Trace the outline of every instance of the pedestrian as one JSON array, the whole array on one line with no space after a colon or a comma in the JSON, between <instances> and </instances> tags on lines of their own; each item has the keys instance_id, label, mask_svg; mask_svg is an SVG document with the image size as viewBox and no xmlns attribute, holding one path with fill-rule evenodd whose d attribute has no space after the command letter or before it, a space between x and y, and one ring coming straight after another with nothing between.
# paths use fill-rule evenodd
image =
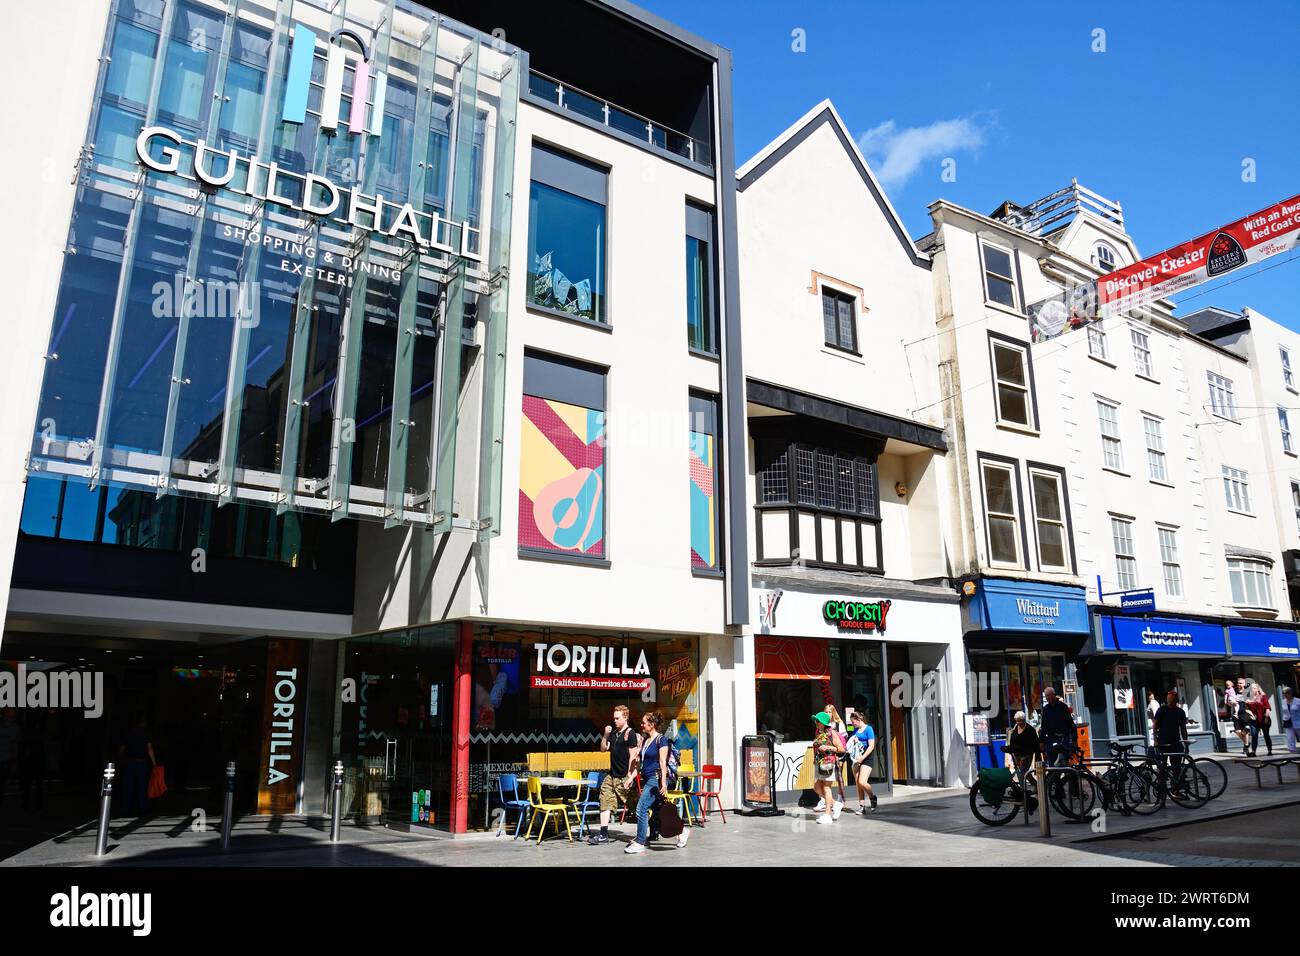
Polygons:
<instances>
[{"instance_id":1,"label":"pedestrian","mask_svg":"<svg viewBox=\"0 0 1300 956\"><path fill-rule=\"evenodd\" d=\"M640 738L630 725L630 711L626 705L619 704L613 709L612 724L605 727L600 746L602 751L610 753L610 768L601 781L599 793L600 815L600 832L590 836L587 843L594 845L609 844L608 829L612 812L627 804L628 794L633 778L632 768L640 747Z\"/></svg>"},{"instance_id":2,"label":"pedestrian","mask_svg":"<svg viewBox=\"0 0 1300 956\"><path fill-rule=\"evenodd\" d=\"M1227 681L1225 693L1225 704L1229 718L1233 721L1234 732L1243 746L1243 754L1249 755L1248 730L1246 724L1245 689L1244 677L1238 677L1235 684L1231 681Z\"/></svg>"},{"instance_id":3,"label":"pedestrian","mask_svg":"<svg viewBox=\"0 0 1300 956\"><path fill-rule=\"evenodd\" d=\"M876 734L861 711L855 710L852 717L855 732L849 736L847 747L852 774L857 788L858 804L857 813L864 816L867 811L864 802L864 796L870 800L870 809L873 813L877 808L877 799L869 782L872 769L871 759L876 747Z\"/></svg>"},{"instance_id":4,"label":"pedestrian","mask_svg":"<svg viewBox=\"0 0 1300 956\"><path fill-rule=\"evenodd\" d=\"M1023 774L1040 750L1040 743L1038 735L1034 728L1028 724L1025 712L1019 709L1013 716L1013 727L1008 734L1007 743L1008 760L1014 763L1014 768Z\"/></svg>"},{"instance_id":5,"label":"pedestrian","mask_svg":"<svg viewBox=\"0 0 1300 956\"><path fill-rule=\"evenodd\" d=\"M1298 744L1298 732L1300 732L1300 699L1295 698L1293 688L1287 687L1283 689L1283 698L1281 711L1282 721L1282 727L1287 731L1287 746L1289 751L1293 753L1300 752L1300 744Z\"/></svg>"},{"instance_id":6,"label":"pedestrian","mask_svg":"<svg viewBox=\"0 0 1300 956\"><path fill-rule=\"evenodd\" d=\"M1148 745L1155 746L1154 727L1154 717L1156 712L1159 708L1159 704L1154 693L1149 691L1147 702L1148 724Z\"/></svg>"},{"instance_id":7,"label":"pedestrian","mask_svg":"<svg viewBox=\"0 0 1300 956\"><path fill-rule=\"evenodd\" d=\"M1181 757L1188 739L1186 712L1179 706L1177 690L1169 690L1166 696L1166 703L1157 710L1154 721L1157 751L1163 755L1175 755L1172 764L1175 772L1181 767Z\"/></svg>"},{"instance_id":8,"label":"pedestrian","mask_svg":"<svg viewBox=\"0 0 1300 956\"><path fill-rule=\"evenodd\" d=\"M1271 704L1267 695L1260 684L1254 683L1251 689L1251 694L1247 702L1247 706L1252 716L1252 729L1250 753L1252 757L1256 755L1259 735L1263 734L1267 755L1272 757L1272 746L1270 730L1272 725L1271 710Z\"/></svg>"},{"instance_id":9,"label":"pedestrian","mask_svg":"<svg viewBox=\"0 0 1300 956\"><path fill-rule=\"evenodd\" d=\"M11 708L5 708L0 713L0 803L2 803L7 783L17 754L19 738L19 729L17 723L15 710Z\"/></svg>"},{"instance_id":10,"label":"pedestrian","mask_svg":"<svg viewBox=\"0 0 1300 956\"><path fill-rule=\"evenodd\" d=\"M1068 763L1077 743L1077 733L1073 716L1068 706L1056 696L1055 689L1049 686L1044 691L1045 704L1041 712L1039 731L1046 761L1050 766L1062 766Z\"/></svg>"},{"instance_id":11,"label":"pedestrian","mask_svg":"<svg viewBox=\"0 0 1300 956\"><path fill-rule=\"evenodd\" d=\"M847 740L848 730L838 711L833 703L828 703L823 710L829 717L831 721L830 728L840 734L841 738ZM828 805L826 798L821 798L814 807L814 813L821 813L825 811Z\"/></svg>"},{"instance_id":12,"label":"pedestrian","mask_svg":"<svg viewBox=\"0 0 1300 956\"><path fill-rule=\"evenodd\" d=\"M638 753L631 758L631 766L639 766L642 779L642 787L637 806L637 836L624 852L633 854L645 852L650 838L650 816L668 782L668 764L672 745L660 732L664 722L663 715L657 711L650 711L643 716L641 726L642 742ZM689 829L684 828L677 840L677 848L685 848L689 837Z\"/></svg>"},{"instance_id":13,"label":"pedestrian","mask_svg":"<svg viewBox=\"0 0 1300 956\"><path fill-rule=\"evenodd\" d=\"M843 808L843 801L835 798L835 787L839 782L840 762L846 751L843 737L834 727L833 717L824 710L812 716L814 727L813 758L815 762L815 777L814 788L822 798L823 805L830 809L816 820L819 825L837 820Z\"/></svg>"},{"instance_id":14,"label":"pedestrian","mask_svg":"<svg viewBox=\"0 0 1300 956\"><path fill-rule=\"evenodd\" d=\"M141 712L119 749L123 782L121 812L126 816L143 815L147 809L147 791L150 775L157 762L145 715Z\"/></svg>"}]
</instances>

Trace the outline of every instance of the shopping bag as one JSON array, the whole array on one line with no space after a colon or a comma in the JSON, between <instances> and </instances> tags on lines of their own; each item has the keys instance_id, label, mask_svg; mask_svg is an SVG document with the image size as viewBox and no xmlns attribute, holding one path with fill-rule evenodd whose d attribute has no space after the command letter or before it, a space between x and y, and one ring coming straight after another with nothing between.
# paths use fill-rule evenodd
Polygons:
<instances>
[{"instance_id":1,"label":"shopping bag","mask_svg":"<svg viewBox=\"0 0 1300 956\"><path fill-rule=\"evenodd\" d=\"M675 805L661 798L657 803L654 811L658 831L661 836L669 838L674 838L680 835L684 829L684 825Z\"/></svg>"},{"instance_id":2,"label":"shopping bag","mask_svg":"<svg viewBox=\"0 0 1300 956\"><path fill-rule=\"evenodd\" d=\"M163 765L155 765L150 776L147 788L147 795L149 799L157 799L164 795L167 790L165 779L165 771Z\"/></svg>"}]
</instances>

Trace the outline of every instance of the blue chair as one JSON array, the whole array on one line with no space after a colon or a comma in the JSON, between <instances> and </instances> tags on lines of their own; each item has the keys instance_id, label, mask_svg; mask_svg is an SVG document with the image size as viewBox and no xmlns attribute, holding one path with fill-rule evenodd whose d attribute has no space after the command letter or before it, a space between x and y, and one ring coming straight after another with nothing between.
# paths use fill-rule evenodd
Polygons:
<instances>
[{"instance_id":1,"label":"blue chair","mask_svg":"<svg viewBox=\"0 0 1300 956\"><path fill-rule=\"evenodd\" d=\"M593 794L598 795L605 776L604 772L590 771L587 776L584 785L580 788L578 796L571 801L571 806L579 823L579 838L583 836L585 829L585 818L590 813L599 814L600 806L598 799L592 799Z\"/></svg>"},{"instance_id":2,"label":"blue chair","mask_svg":"<svg viewBox=\"0 0 1300 956\"><path fill-rule=\"evenodd\" d=\"M522 823L530 808L529 800L520 798L518 792L518 778L516 774L500 774L498 779L499 798L506 814L511 809L519 810L519 816L516 826L514 837L518 838L521 829Z\"/></svg>"}]
</instances>

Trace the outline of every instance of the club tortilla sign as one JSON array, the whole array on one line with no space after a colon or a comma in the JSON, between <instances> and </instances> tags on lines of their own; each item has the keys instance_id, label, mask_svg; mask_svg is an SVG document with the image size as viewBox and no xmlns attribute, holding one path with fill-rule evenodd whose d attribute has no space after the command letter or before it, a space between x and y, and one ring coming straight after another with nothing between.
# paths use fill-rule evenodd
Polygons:
<instances>
[{"instance_id":1,"label":"club tortilla sign","mask_svg":"<svg viewBox=\"0 0 1300 956\"><path fill-rule=\"evenodd\" d=\"M827 600L822 607L823 618L826 623L835 625L840 631L872 631L885 633L887 616L892 603L890 600L866 602L839 600Z\"/></svg>"},{"instance_id":2,"label":"club tortilla sign","mask_svg":"<svg viewBox=\"0 0 1300 956\"><path fill-rule=\"evenodd\" d=\"M534 645L536 656L534 673L529 684L534 688L553 689L645 690L650 673L646 652L641 650L635 660L629 658L629 647L568 645L563 643L539 643Z\"/></svg>"}]
</instances>

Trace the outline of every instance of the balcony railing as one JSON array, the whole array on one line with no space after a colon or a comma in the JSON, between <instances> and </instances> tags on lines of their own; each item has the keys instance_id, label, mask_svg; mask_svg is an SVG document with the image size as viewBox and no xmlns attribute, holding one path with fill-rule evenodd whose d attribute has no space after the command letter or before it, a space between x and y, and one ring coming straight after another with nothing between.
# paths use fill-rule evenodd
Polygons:
<instances>
[{"instance_id":1,"label":"balcony railing","mask_svg":"<svg viewBox=\"0 0 1300 956\"><path fill-rule=\"evenodd\" d=\"M708 168L712 168L711 150L707 142L655 122L648 118L614 105L603 99L536 71L530 71L529 91L533 96L647 144Z\"/></svg>"}]
</instances>

